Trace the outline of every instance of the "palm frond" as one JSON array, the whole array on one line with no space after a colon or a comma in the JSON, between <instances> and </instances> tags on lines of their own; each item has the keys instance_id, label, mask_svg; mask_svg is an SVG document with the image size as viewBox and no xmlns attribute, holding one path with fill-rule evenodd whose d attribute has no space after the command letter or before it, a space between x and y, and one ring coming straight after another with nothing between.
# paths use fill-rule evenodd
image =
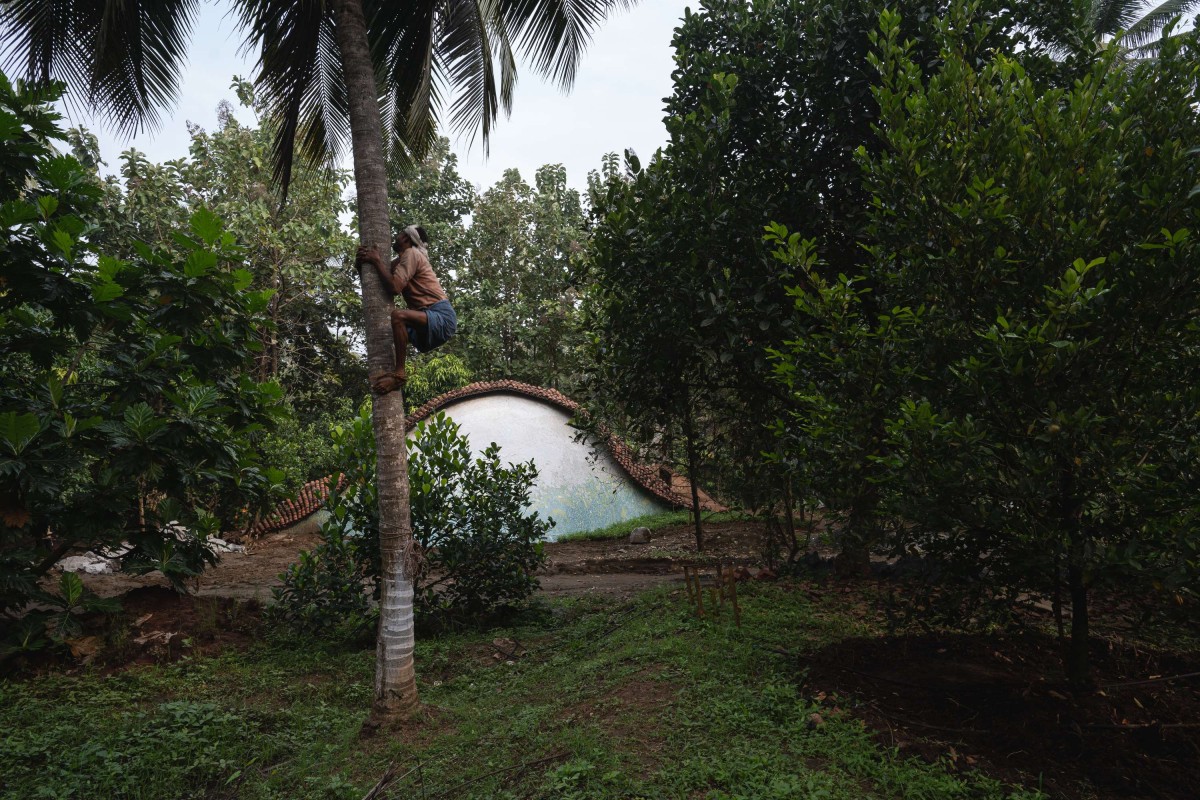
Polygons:
<instances>
[{"instance_id":1,"label":"palm frond","mask_svg":"<svg viewBox=\"0 0 1200 800\"><path fill-rule=\"evenodd\" d=\"M584 49L596 27L613 8L632 6L631 0L362 0L388 141L401 155L420 159L435 140L443 98L454 96L446 111L456 132L482 133L485 149L500 109L510 111L516 79L515 49L524 52L537 72L566 88L572 84ZM32 78L64 80L73 94L110 117L120 131L131 132L156 123L160 109L174 102L189 35L200 0L0 0L0 59ZM329 0L234 0L235 13L247 32L246 47L259 53L257 83L277 129L273 170L286 198L296 156L314 164L336 160L351 142L347 100Z\"/></svg>"},{"instance_id":2,"label":"palm frond","mask_svg":"<svg viewBox=\"0 0 1200 800\"><path fill-rule=\"evenodd\" d=\"M304 162L312 165L335 162L345 150L350 138L346 90L343 80L331 14L322 0L236 0L241 23L247 32L245 48L259 52L256 84L261 87L267 113L277 127L273 152L273 173L286 201L297 152Z\"/></svg>"},{"instance_id":3,"label":"palm frond","mask_svg":"<svg viewBox=\"0 0 1200 800\"><path fill-rule=\"evenodd\" d=\"M0 5L0 61L7 72L38 81L61 80L72 90L85 97L91 85L90 52L94 51L95 34L99 26L82 24L79 17L95 9L93 4L80 3L76 0L13 0ZM91 36L83 35L90 30Z\"/></svg>"},{"instance_id":4,"label":"palm frond","mask_svg":"<svg viewBox=\"0 0 1200 800\"><path fill-rule=\"evenodd\" d=\"M1094 37L1113 36L1120 31L1129 29L1139 18L1139 11L1142 5L1142 0L1093 0L1088 11L1088 23Z\"/></svg>"},{"instance_id":5,"label":"palm frond","mask_svg":"<svg viewBox=\"0 0 1200 800\"><path fill-rule=\"evenodd\" d=\"M26 76L40 80L55 79L64 81L77 98L82 96L92 108L106 115L121 134L156 126L160 110L174 103L199 0L10 0L0 7L5 66L23 63Z\"/></svg>"},{"instance_id":6,"label":"palm frond","mask_svg":"<svg viewBox=\"0 0 1200 800\"><path fill-rule=\"evenodd\" d=\"M517 76L516 50L525 53L538 73L568 89L574 79L578 64L595 28L614 9L631 7L635 0L425 0L417 10L389 11L385 0L372 0L378 8L370 28L385 41L391 42L388 60L392 103L398 108L408 108L407 123L400 137L415 154L424 152L436 134L440 97L454 97L447 111L451 127L458 133L481 134L485 152L499 111L510 112ZM414 36L424 32L427 21L433 34L416 46Z\"/></svg>"},{"instance_id":7,"label":"palm frond","mask_svg":"<svg viewBox=\"0 0 1200 800\"><path fill-rule=\"evenodd\" d=\"M507 27L517 43L517 49L531 59L533 68L540 74L567 89L572 85L584 50L590 41L592 33L614 8L630 8L634 4L633 0L503 0L503 12Z\"/></svg>"},{"instance_id":8,"label":"palm frond","mask_svg":"<svg viewBox=\"0 0 1200 800\"><path fill-rule=\"evenodd\" d=\"M426 0L403 7L385 0L371 0L364 3L381 92L381 112L387 142L394 158L401 162L414 161L422 157L436 139L437 117L445 87L444 81L439 79L435 65L436 49L437 0Z\"/></svg>"},{"instance_id":9,"label":"palm frond","mask_svg":"<svg viewBox=\"0 0 1200 800\"><path fill-rule=\"evenodd\" d=\"M1166 0L1159 5L1147 11L1124 28L1125 32L1119 43L1131 49L1139 49L1158 40L1165 26L1174 19L1185 16L1192 11L1200 8L1200 0Z\"/></svg>"},{"instance_id":10,"label":"palm frond","mask_svg":"<svg viewBox=\"0 0 1200 800\"><path fill-rule=\"evenodd\" d=\"M444 75L447 83L456 89L456 97L449 110L452 128L459 133L466 133L473 139L476 132L482 133L485 149L501 105L508 111L511 107L512 88L515 84L515 59L503 17L495 0L459 0L447 4L438 47L438 73ZM501 68L501 82L498 90L496 78L497 61Z\"/></svg>"}]
</instances>

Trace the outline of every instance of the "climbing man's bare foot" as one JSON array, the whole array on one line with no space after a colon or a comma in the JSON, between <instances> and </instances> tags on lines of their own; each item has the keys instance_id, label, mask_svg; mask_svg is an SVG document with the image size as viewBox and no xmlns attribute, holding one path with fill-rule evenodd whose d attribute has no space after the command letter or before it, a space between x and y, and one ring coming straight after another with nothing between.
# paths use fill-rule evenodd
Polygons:
<instances>
[{"instance_id":1,"label":"climbing man's bare foot","mask_svg":"<svg viewBox=\"0 0 1200 800\"><path fill-rule=\"evenodd\" d=\"M382 396L401 388L406 382L406 375L403 367L394 371L378 373L370 377L371 387L376 395Z\"/></svg>"}]
</instances>

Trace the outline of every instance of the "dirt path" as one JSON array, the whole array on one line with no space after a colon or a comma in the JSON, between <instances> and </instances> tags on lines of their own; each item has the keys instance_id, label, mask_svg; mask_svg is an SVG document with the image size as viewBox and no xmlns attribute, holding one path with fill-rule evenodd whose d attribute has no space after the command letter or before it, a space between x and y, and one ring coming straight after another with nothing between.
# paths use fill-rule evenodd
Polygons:
<instances>
[{"instance_id":1,"label":"dirt path","mask_svg":"<svg viewBox=\"0 0 1200 800\"><path fill-rule=\"evenodd\" d=\"M653 532L650 544L631 545L625 539L594 542L546 543L547 563L539 574L542 594L549 597L592 595L628 597L663 583L682 582L682 565L697 560L691 526L673 526ZM197 581L193 591L197 596L269 601L272 587L280 585L279 575L297 559L301 550L314 548L320 541L314 533L281 532L247 543L245 553L225 553L217 566L206 571ZM706 524L705 558L727 565L756 565L758 527L748 522ZM115 596L139 587L167 587L167 582L158 572L140 577L124 575L81 575L86 585L101 596Z\"/></svg>"}]
</instances>

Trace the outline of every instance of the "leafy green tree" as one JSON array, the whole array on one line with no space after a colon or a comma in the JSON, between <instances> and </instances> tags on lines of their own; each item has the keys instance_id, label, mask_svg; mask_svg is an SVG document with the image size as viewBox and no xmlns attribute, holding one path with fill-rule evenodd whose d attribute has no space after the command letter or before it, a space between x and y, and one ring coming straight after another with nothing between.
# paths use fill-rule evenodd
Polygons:
<instances>
[{"instance_id":1,"label":"leafy green tree","mask_svg":"<svg viewBox=\"0 0 1200 800\"><path fill-rule=\"evenodd\" d=\"M461 332L452 345L479 379L511 378L542 386L562 387L570 383L578 371L578 268L584 249L584 218L580 193L567 187L565 169L560 165L546 165L538 169L533 188L514 170L507 170L501 180L479 198L472 214L469 259L453 283L456 307L462 316Z\"/></svg>"},{"instance_id":2,"label":"leafy green tree","mask_svg":"<svg viewBox=\"0 0 1200 800\"><path fill-rule=\"evenodd\" d=\"M855 155L862 147L873 153L881 146L873 131L879 112L871 90L875 75L867 60L878 7L862 0L758 2L707 0L677 28L675 88L666 105L669 143L629 184L593 202L598 211L596 268L598 272L601 343L598 357L612 362L596 376L589 404L649 403L660 428L672 419L677 430L690 415L710 435L697 437L701 460L722 465L716 480L754 509L777 505L760 495L762 485L772 486L775 498L798 498L800 483L811 493L813 476L800 473L811 461L786 457L765 426L738 424L736 436L719 422L787 418L797 399L773 381L769 352L782 348L812 322L793 313L788 277L763 239L763 226L772 221L819 243L819 273L827 281L860 274L871 198L863 188ZM1031 35L1047 26L1042 6L1012 9L997 3L986 5L990 31L977 44L979 58L990 51L1020 52L1031 73L1048 82L1065 71ZM940 58L930 22L948 3L904 2L904 36L913 42L915 58L932 70ZM624 354L626 337L640 344L651 338L676 355L684 370L667 369L632 345ZM854 516L870 529L872 489L820 493L856 501ZM841 453L872 452L866 441ZM877 439L883 435L881 420L868 435ZM616 333L622 325L654 328ZM781 517L792 520L791 499ZM870 293L860 296L872 315ZM764 464L764 450L780 457ZM642 398L625 401L635 390ZM866 464L851 471L866 474Z\"/></svg>"},{"instance_id":3,"label":"leafy green tree","mask_svg":"<svg viewBox=\"0 0 1200 800\"><path fill-rule=\"evenodd\" d=\"M879 6L866 0L743 2L739 0L704 0L696 12L686 14L673 39L678 67L665 111L670 141L661 157L672 165L674 190L693 197L670 248L700 252L698 263L711 262L716 300L705 298L719 317L711 329L721 349L731 352L733 368L752 367L761 378L766 364L762 341L778 342L789 333L790 315L776 313L790 304L762 236L763 225L773 221L820 242L826 274L850 273L865 260L860 246L870 199L862 186L855 155L861 147L875 153L881 145L872 130L879 113L872 91L876 75L868 62ZM979 57L991 51L1018 52L1031 76L1056 79L1058 66L1032 35L1059 21L1040 6L1012 9L1010 4L982 4L979 13L989 20L988 32L977 44ZM906 0L898 5L904 37L913 43L915 60L932 69L940 55L931 22L946 11L949 1Z\"/></svg>"},{"instance_id":4,"label":"leafy green tree","mask_svg":"<svg viewBox=\"0 0 1200 800\"><path fill-rule=\"evenodd\" d=\"M426 614L441 612L477 618L523 604L539 586L535 573L544 560L542 541L555 523L528 510L531 490L539 474L533 461L503 464L499 445L492 443L473 459L469 441L455 422L441 413L418 424L410 466L414 490L414 535L421 549L415 570L419 605Z\"/></svg>"},{"instance_id":5,"label":"leafy green tree","mask_svg":"<svg viewBox=\"0 0 1200 800\"><path fill-rule=\"evenodd\" d=\"M883 543L887 518L896 508L889 502L896 480L883 457L887 449L887 421L910 387L917 367L911 362L915 336L920 336L923 308L897 307L878 313L866 275L825 277L812 242L776 224L768 226L767 241L777 246L774 255L798 284L789 291L795 299L797 335L775 352L775 378L789 389L792 406L774 430L783 446L778 457L795 465L795 472L804 476L804 489L833 515L844 514L844 523L837 532L840 570L850 573L866 571L872 549Z\"/></svg>"},{"instance_id":6,"label":"leafy green tree","mask_svg":"<svg viewBox=\"0 0 1200 800\"><path fill-rule=\"evenodd\" d=\"M59 96L61 86L32 89L0 77L0 128L4 136L0 188L0 220L6 233L0 247L0 461L0 613L19 610L31 596L37 580L70 548L117 548L129 570L159 569L177 584L216 559L206 544L207 535L245 522L243 511L267 501L278 477L258 464L252 437L277 416L281 391L276 384L254 382L246 372L260 344L260 321L270 293L247 290L253 277L240 267L244 255L218 217L206 212L195 212L171 252L139 243L132 258L118 259L94 249L100 191L92 175L74 158L53 153L49 141L64 137L48 104Z\"/></svg>"},{"instance_id":7,"label":"leafy green tree","mask_svg":"<svg viewBox=\"0 0 1200 800\"><path fill-rule=\"evenodd\" d=\"M218 125L211 133L193 124L189 157L156 166L134 149L120 155L122 180L106 179L100 239L105 249L116 254L132 254L136 243L143 240L167 249L175 248L174 233L197 208L215 211L239 241L246 242L243 265L254 277L251 288L271 290L261 345L253 371L258 380L278 380L299 420L286 423L287 433L265 433L264 454L281 460L274 466L285 467L289 489L329 473L329 460L320 457L332 414L356 407L366 389L365 368L354 324L360 309L354 277L347 264L353 241L344 231L339 218L347 209L342 197L347 177L322 166L299 165L291 182L289 203L281 206L279 190L270 176L270 146L274 137L269 118L262 126L239 124L228 102L218 107ZM235 77L232 86L243 106L256 107L253 86ZM304 444L315 456L306 462L291 451ZM80 140L74 150L88 150Z\"/></svg>"},{"instance_id":8,"label":"leafy green tree","mask_svg":"<svg viewBox=\"0 0 1200 800\"><path fill-rule=\"evenodd\" d=\"M452 353L436 352L426 358L416 361L406 384L406 400L414 410L440 395L465 386L472 382L472 374L462 359Z\"/></svg>"},{"instance_id":9,"label":"leafy green tree","mask_svg":"<svg viewBox=\"0 0 1200 800\"><path fill-rule=\"evenodd\" d=\"M704 257L692 250L669 246L684 234L675 224L683 214L692 213L700 198L675 191L673 163L658 158L645 169L629 154L629 181L612 175L601 185L594 185L593 206L597 221L590 249L593 284L588 293L586 328L592 333L590 367L584 383L584 399L594 422L605 424L646 452L657 449L660 458L672 464L676 458L671 442L682 441L682 462L695 485L700 473L701 437L699 419L710 405L710 386L721 364L707 346L707 329L715 320L708 308L697 307L696 297L710 286L709 275L693 262ZM697 549L703 547L698 497L692 498ZM696 219L704 213L695 209Z\"/></svg>"},{"instance_id":10,"label":"leafy green tree","mask_svg":"<svg viewBox=\"0 0 1200 800\"><path fill-rule=\"evenodd\" d=\"M541 280L534 316L528 333L534 362L544 371L538 384L569 389L578 381L581 334L578 315L582 282L587 279L584 263L587 237L582 199L578 191L568 187L565 168L558 164L541 166L535 173L532 221L530 239L535 257L533 271Z\"/></svg>"},{"instance_id":11,"label":"leafy green tree","mask_svg":"<svg viewBox=\"0 0 1200 800\"><path fill-rule=\"evenodd\" d=\"M102 213L97 230L97 244L118 257L129 257L134 254L136 243L141 242L169 248L174 246L172 234L186 226L189 210L185 177L186 161L181 158L158 164L153 163L140 151L132 148L120 154L119 177L111 176L103 180L104 192L101 205ZM73 130L70 134L77 137L72 148L77 157L88 154L82 161L94 164L95 178L99 182L99 154L81 141L91 135L85 130Z\"/></svg>"},{"instance_id":12,"label":"leafy green tree","mask_svg":"<svg viewBox=\"0 0 1200 800\"><path fill-rule=\"evenodd\" d=\"M1200 210L1189 194L1198 170L1185 145L1200 138L1200 116L1192 102L1198 79L1196 34L1166 40L1155 63L1121 64L1114 50L1095 55L1085 77L1069 88L1040 92L1017 60L1000 53L982 63L969 56L981 35L979 23L960 10L939 25L943 63L926 79L890 12L882 15L879 100L884 151L863 161L874 201L872 275L884 308L924 309L907 358L919 375L889 421L890 449L881 457L906 483L902 545L919 547L1001 598L1044 597L1071 610L1067 673L1074 684L1088 684L1089 597L1112 588L1193 599L1200 573L1196 538L1200 345L1195 309L1200 301L1195 236Z\"/></svg>"},{"instance_id":13,"label":"leafy green tree","mask_svg":"<svg viewBox=\"0 0 1200 800\"><path fill-rule=\"evenodd\" d=\"M235 0L249 48L260 54L257 84L271 116L276 119L275 172L286 198L296 152L313 163L335 157L351 145L362 244L385 253L390 245L385 140L419 157L433 141L444 89L462 92L449 106L450 124L460 130L482 130L485 142L501 108L509 110L516 77L515 43L537 72L569 88L591 32L621 0L552 0L539 4L510 0L485 4L432 0L412 6L372 0L333 0L328 3L302 3L295 0ZM156 120L159 109L174 98L196 0L144 4L123 0L75 0L49 5L40 0L10 0L0 7L0 29L9 57L38 79L63 78L93 105L109 113L118 129L131 130ZM373 720L377 722L408 715L418 702L412 658L411 581L399 556L411 539L402 395L394 391L375 399L374 425L379 457L380 529L384 584ZM376 276L361 275L369 373L384 374L395 366L387 290Z\"/></svg>"},{"instance_id":14,"label":"leafy green tree","mask_svg":"<svg viewBox=\"0 0 1200 800\"><path fill-rule=\"evenodd\" d=\"M167 250L177 250L175 236L190 214L201 208L215 211L238 240L245 243L242 266L255 277L250 288L271 291L261 343L252 370L255 379L279 381L287 401L298 420L280 420L278 428L258 435L264 462L284 471L284 485L293 492L305 482L328 475L331 469L326 431L339 415L349 416L365 391L365 369L353 323L360 306L347 260L353 247L338 218L345 210L345 177L322 166L299 165L291 183L289 204L281 207L279 192L270 177L271 126L242 125L236 119L228 102L218 107L218 127L211 133L192 125L189 157L155 165L133 148L120 155L121 179L106 178L96 241L106 252L129 257L143 241ZM98 168L100 163L88 131L69 131L72 149ZM235 77L232 86L243 106L255 106L254 87Z\"/></svg>"},{"instance_id":15,"label":"leafy green tree","mask_svg":"<svg viewBox=\"0 0 1200 800\"><path fill-rule=\"evenodd\" d=\"M266 110L249 83L236 77L232 84L242 105L253 109L265 122L258 127L239 124L227 102L220 105L217 129L210 133L193 125L192 144L181 175L188 207L207 207L227 221L231 231L248 246L246 266L255 277L254 287L272 290L268 314L275 332L264 343L258 362L259 379L274 378L283 383L296 407L319 405L339 397L361 397L362 375L351 332L360 305L348 262L354 241L343 229L339 218L348 210L343 195L349 176L320 165L298 164L290 181L287 205L281 205L279 191L270 177L270 144L276 136Z\"/></svg>"}]
</instances>

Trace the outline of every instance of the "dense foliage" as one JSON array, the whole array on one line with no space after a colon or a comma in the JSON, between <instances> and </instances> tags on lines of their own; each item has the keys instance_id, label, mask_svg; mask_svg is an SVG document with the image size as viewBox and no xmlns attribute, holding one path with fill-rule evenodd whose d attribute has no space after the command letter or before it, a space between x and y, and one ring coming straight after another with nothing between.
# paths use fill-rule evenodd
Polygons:
<instances>
[{"instance_id":1,"label":"dense foliage","mask_svg":"<svg viewBox=\"0 0 1200 800\"><path fill-rule=\"evenodd\" d=\"M415 410L436 397L472 383L472 375L464 360L454 353L437 351L426 356L413 359L408 368L408 381L405 386L405 400L408 407Z\"/></svg>"},{"instance_id":2,"label":"dense foliage","mask_svg":"<svg viewBox=\"0 0 1200 800\"><path fill-rule=\"evenodd\" d=\"M193 123L188 157L156 165L133 148L121 154L118 175L106 177L96 233L106 252L126 257L140 240L169 251L176 249L175 234L195 209L206 208L221 216L236 240L244 244L243 266L252 277L250 289L271 291L261 316L271 324L261 326L254 370L257 379L278 381L292 414L259 442L263 459L284 473L284 485L293 490L306 481L326 476L333 468L326 433L330 425L352 416L366 389L359 325L360 303L347 257L354 247L340 220L346 211L346 175L323 167L297 166L285 206L270 176L270 149L275 127L268 118L260 125L239 123L232 104L223 101L217 109L217 124L211 132ZM71 131L75 153L98 169L101 163L92 136L85 131ZM235 77L231 86L245 112L266 113L249 83Z\"/></svg>"},{"instance_id":3,"label":"dense foliage","mask_svg":"<svg viewBox=\"0 0 1200 800\"><path fill-rule=\"evenodd\" d=\"M1198 588L1200 544L1196 537L1200 346L1195 310L1200 300L1194 235L1200 210L1188 196L1198 171L1186 148L1200 133L1194 101L1200 79L1194 35L1168 40L1156 62L1125 65L1113 49L1092 58L1086 74L1067 89L1041 89L1017 59L1001 53L981 62L973 57L987 22L958 8L937 29L941 65L926 78L894 15L884 13L873 64L879 69L880 153L859 155L872 201L869 259L858 274L822 281L812 245L774 228L779 256L797 272L796 304L801 332L781 354L777 370L800 404L780 430L797 459L820 465L827 455L836 469L812 471L823 497L848 489L870 493L876 524L888 512L902 521L885 541L893 553L920 552L967 581L976 598L1006 606L1048 597L1059 613L1070 599L1069 673L1077 683L1087 682L1088 596L1117 586L1181 603ZM848 439L855 449L850 458L837 455Z\"/></svg>"},{"instance_id":4,"label":"dense foliage","mask_svg":"<svg viewBox=\"0 0 1200 800\"><path fill-rule=\"evenodd\" d=\"M534 573L544 558L541 543L554 523L528 511L529 494L538 474L532 462L503 465L495 443L473 459L469 442L452 420L440 413L416 426L409 462L415 548L408 556L414 580L415 610L421 618L480 618L524 603L538 587ZM325 504L328 517L321 527L322 543L284 573L284 585L274 591L273 617L300 630L340 637L364 633L373 623L379 586L378 515L374 474L374 452L369 419L364 412L349 425L335 428L333 436L339 462L345 465L344 482L333 487Z\"/></svg>"},{"instance_id":5,"label":"dense foliage","mask_svg":"<svg viewBox=\"0 0 1200 800\"><path fill-rule=\"evenodd\" d=\"M455 301L462 314L462 330L454 345L478 380L510 378L541 386L569 389L578 379L579 367L577 312L581 261L584 250L584 217L580 194L567 186L566 172L560 164L539 167L532 187L514 170L507 170L501 180L478 198L471 218L469 259L454 281Z\"/></svg>"},{"instance_id":6,"label":"dense foliage","mask_svg":"<svg viewBox=\"0 0 1200 800\"><path fill-rule=\"evenodd\" d=\"M276 384L256 382L251 366L261 344L270 292L249 290L253 277L243 266L245 255L216 214L198 208L173 235L171 249L134 241L126 258L117 258L95 247L101 189L75 157L55 154L49 141L64 138L49 104L59 96L59 87L32 89L0 78L0 226L6 231L0 246L0 603L0 612L18 611L30 597L37 579L70 548L119 547L126 569L159 570L177 583L215 559L204 542L207 535L245 523L246 514L267 501L279 477L260 463L253 440L278 414L281 391Z\"/></svg>"},{"instance_id":7,"label":"dense foliage","mask_svg":"<svg viewBox=\"0 0 1200 800\"><path fill-rule=\"evenodd\" d=\"M695 479L752 509L777 512L789 522L809 491L788 459L763 460L778 447L762 422L785 414L791 401L771 380L767 351L786 342L795 332L787 279L762 239L763 225L772 221L820 238L826 275L851 270L861 263L870 197L862 186L855 154L861 147L875 153L881 146L871 130L879 115L871 90L875 75L867 61L878 5L863 0L762 2L708 0L685 16L675 35L674 91L666 103L668 143L644 168L633 158L624 177L611 167L591 185L597 223L593 239L594 311L587 325L594 342L586 390L588 408L657 458L682 467ZM996 3L989 30L975 45L975 53L1023 51L1022 58L1042 75L1068 69L1045 58L1027 32L1046 23ZM912 41L917 62L932 69L939 60L932 25L946 2L903 2L904 36Z\"/></svg>"},{"instance_id":8,"label":"dense foliage","mask_svg":"<svg viewBox=\"0 0 1200 800\"><path fill-rule=\"evenodd\" d=\"M675 94L667 101L669 144L644 167L628 154L624 172L610 161L590 185L597 220L591 251L595 290L587 296L593 360L587 385L589 409L643 448L760 511L819 504L849 567L866 569L871 553L918 554L967 579L955 619L980 622L982 607L1048 598L1075 627L1072 676L1085 680L1088 592L1122 582L1181 604L1195 588L1195 322L1195 163L1197 79L1193 33L1164 37L1156 62L1129 61L1121 48L1094 48L1083 7L904 2L879 25L878 8L854 0L745 3L712 0L686 16L676 35ZM796 555L794 530L782 538Z\"/></svg>"},{"instance_id":9,"label":"dense foliage","mask_svg":"<svg viewBox=\"0 0 1200 800\"><path fill-rule=\"evenodd\" d=\"M945 35L945 65L924 85L914 78L911 61L885 21L879 96L890 153L867 165L868 182L878 202L877 257L889 274L887 298L905 305L928 304L917 356L927 377L889 423L895 454L889 466L911 482L904 515L923 523L908 531L915 543L944 559L986 565L994 590L1072 599L1071 677L1087 680L1088 593L1118 586L1177 596L1200 589L1200 542L1196 537L1200 352L1197 229L1200 209L1187 195L1198 173L1185 148L1200 135L1200 116L1193 105L1200 82L1195 35L1168 41L1155 62L1124 67L1112 52L1095 59L1088 74L1069 89L1036 93L1018 64L1002 57L977 67L958 56L959 36ZM920 141L934 128L955 131L938 149Z\"/></svg>"}]
</instances>

